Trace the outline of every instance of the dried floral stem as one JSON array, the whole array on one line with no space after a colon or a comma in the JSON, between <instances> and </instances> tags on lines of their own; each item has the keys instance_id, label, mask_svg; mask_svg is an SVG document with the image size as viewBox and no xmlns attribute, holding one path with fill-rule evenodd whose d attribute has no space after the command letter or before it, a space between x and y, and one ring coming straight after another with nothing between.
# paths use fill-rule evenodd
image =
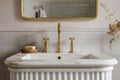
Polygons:
<instances>
[{"instance_id":1,"label":"dried floral stem","mask_svg":"<svg viewBox=\"0 0 120 80\"><path fill-rule=\"evenodd\" d=\"M120 22L119 22L115 24L111 24L110 23L109 28L110 31L106 33L113 37L111 38L110 42L109 40L110 46L111 49L112 47L113 42L117 42L115 41L119 38L118 33L120 30Z\"/></svg>"},{"instance_id":2,"label":"dried floral stem","mask_svg":"<svg viewBox=\"0 0 120 80\"><path fill-rule=\"evenodd\" d=\"M119 20L117 16L117 18L115 17L116 11L113 11L108 8L108 5L100 1L100 5L108 15L104 17L109 21L111 21L115 23L116 24L111 24L109 25L109 29L110 31L106 33L108 34L112 37L110 41L108 42L110 43L109 47L112 48L112 46L113 42L117 42L115 41L119 38L118 33L120 30L120 20Z\"/></svg>"}]
</instances>

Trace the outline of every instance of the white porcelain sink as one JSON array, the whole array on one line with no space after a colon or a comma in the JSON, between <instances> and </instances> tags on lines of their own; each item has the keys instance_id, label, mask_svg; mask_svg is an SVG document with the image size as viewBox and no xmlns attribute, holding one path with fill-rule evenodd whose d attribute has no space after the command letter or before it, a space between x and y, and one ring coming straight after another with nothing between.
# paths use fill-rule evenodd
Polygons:
<instances>
[{"instance_id":1,"label":"white porcelain sink","mask_svg":"<svg viewBox=\"0 0 120 80\"><path fill-rule=\"evenodd\" d=\"M78 53L80 54L76 53L72 54L68 53L41 53L31 54L17 53L17 54L10 57L5 60L5 64L6 64L10 67L94 67L92 66L97 67L99 67L112 66L116 64L117 64L117 60L114 58L106 55L100 54L84 54Z\"/></svg>"}]
</instances>

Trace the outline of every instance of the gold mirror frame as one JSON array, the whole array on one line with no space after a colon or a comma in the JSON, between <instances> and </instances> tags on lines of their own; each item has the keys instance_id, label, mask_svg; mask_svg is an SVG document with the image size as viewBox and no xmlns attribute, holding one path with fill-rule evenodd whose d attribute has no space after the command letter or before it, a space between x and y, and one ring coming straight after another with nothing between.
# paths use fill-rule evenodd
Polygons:
<instances>
[{"instance_id":1,"label":"gold mirror frame","mask_svg":"<svg viewBox=\"0 0 120 80\"><path fill-rule=\"evenodd\" d=\"M89 20L97 18L98 14L98 0L96 0L96 2L94 3L96 3L95 6L96 4L96 8L94 9L96 9L95 14L95 16L89 17L76 17L62 18L35 18L31 17L33 18L24 16L24 0L21 0L21 15L24 20L32 20L35 21L33 20L38 21L42 20L40 21L51 20L56 20L54 21L59 20Z\"/></svg>"}]
</instances>

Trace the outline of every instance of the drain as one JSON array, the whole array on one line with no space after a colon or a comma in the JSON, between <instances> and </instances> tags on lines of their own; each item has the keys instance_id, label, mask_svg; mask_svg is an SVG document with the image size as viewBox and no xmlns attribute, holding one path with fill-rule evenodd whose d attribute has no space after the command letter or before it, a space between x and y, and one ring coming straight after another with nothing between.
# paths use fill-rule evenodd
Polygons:
<instances>
[{"instance_id":1,"label":"drain","mask_svg":"<svg viewBox=\"0 0 120 80\"><path fill-rule=\"evenodd\" d=\"M59 61L61 58L61 56L56 57L58 58Z\"/></svg>"}]
</instances>

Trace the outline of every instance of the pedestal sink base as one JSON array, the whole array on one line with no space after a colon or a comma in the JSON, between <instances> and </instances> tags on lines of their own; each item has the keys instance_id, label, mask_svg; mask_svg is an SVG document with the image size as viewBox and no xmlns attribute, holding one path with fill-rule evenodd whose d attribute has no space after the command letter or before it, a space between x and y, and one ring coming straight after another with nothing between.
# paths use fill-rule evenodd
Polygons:
<instances>
[{"instance_id":1,"label":"pedestal sink base","mask_svg":"<svg viewBox=\"0 0 120 80\"><path fill-rule=\"evenodd\" d=\"M112 80L112 73L113 67L105 67L103 68L35 68L19 69L9 68L10 74L10 80Z\"/></svg>"}]
</instances>

